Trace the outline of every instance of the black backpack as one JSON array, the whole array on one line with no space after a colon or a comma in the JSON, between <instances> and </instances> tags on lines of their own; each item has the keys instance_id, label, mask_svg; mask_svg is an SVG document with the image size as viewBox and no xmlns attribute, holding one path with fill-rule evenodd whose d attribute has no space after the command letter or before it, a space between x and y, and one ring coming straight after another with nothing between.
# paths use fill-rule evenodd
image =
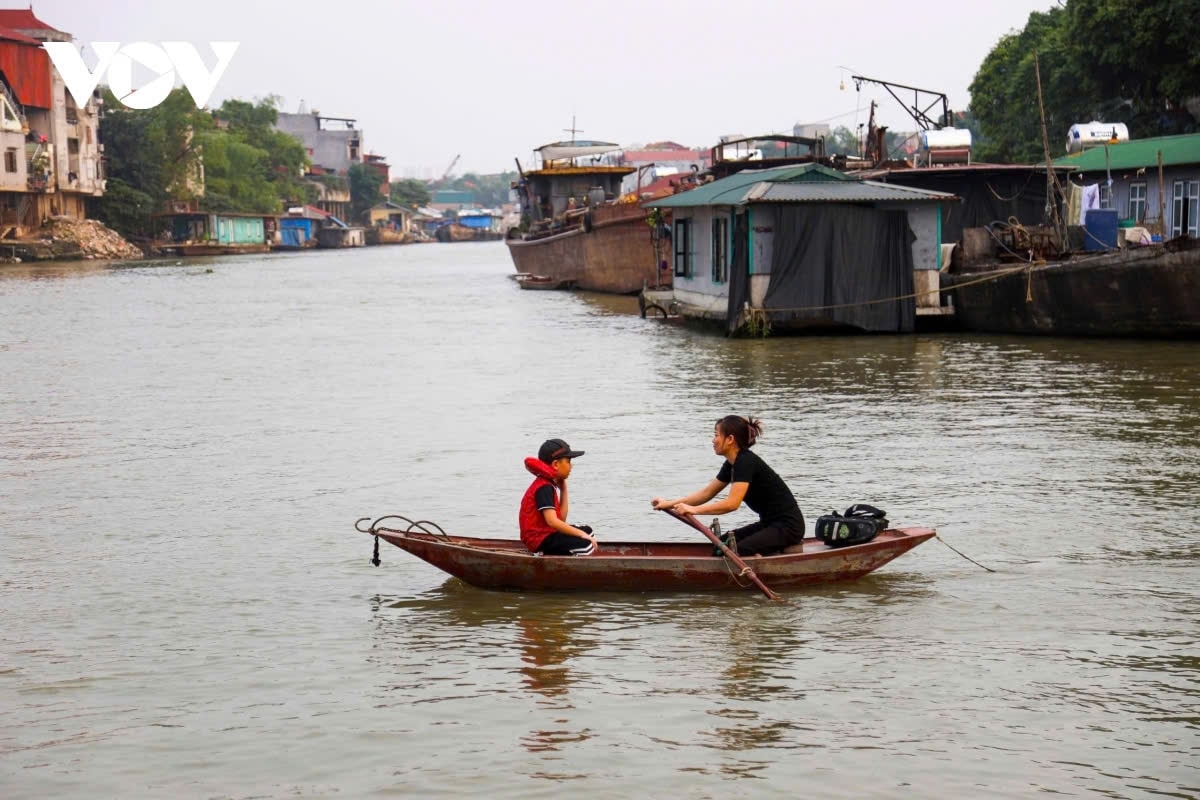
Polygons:
<instances>
[{"instance_id":1,"label":"black backpack","mask_svg":"<svg viewBox=\"0 0 1200 800\"><path fill-rule=\"evenodd\" d=\"M879 532L887 528L888 524L885 511L864 503L856 503L847 508L843 514L833 513L819 517L816 522L815 533L817 538L830 547L841 547L866 543L874 539Z\"/></svg>"}]
</instances>

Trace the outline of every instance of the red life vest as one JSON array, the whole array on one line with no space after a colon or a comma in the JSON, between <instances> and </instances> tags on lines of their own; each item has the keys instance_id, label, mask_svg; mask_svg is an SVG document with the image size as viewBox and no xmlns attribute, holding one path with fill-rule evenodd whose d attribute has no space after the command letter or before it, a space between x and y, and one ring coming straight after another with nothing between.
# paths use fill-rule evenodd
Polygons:
<instances>
[{"instance_id":1,"label":"red life vest","mask_svg":"<svg viewBox=\"0 0 1200 800\"><path fill-rule=\"evenodd\" d=\"M537 508L535 494L542 486L549 485L554 486L558 476L553 467L534 457L527 457L524 462L526 469L534 475L535 479L530 485L522 498L519 515L520 535L522 541L530 552L535 552L547 536L556 531L546 522L542 511ZM554 496L555 513L561 515L559 493L555 487Z\"/></svg>"}]
</instances>

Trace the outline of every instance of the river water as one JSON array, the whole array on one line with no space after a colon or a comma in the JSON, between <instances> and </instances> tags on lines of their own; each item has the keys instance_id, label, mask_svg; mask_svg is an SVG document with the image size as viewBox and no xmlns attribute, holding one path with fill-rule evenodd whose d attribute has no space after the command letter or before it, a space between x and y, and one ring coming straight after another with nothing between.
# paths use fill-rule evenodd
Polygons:
<instances>
[{"instance_id":1,"label":"river water","mask_svg":"<svg viewBox=\"0 0 1200 800\"><path fill-rule=\"evenodd\" d=\"M1025 797L1041 791L1071 797L1200 796L1200 355L1195 343L1030 339L953 335L732 340L639 318L632 299L518 290L503 243L414 246L180 262L0 267L0 797L10 798L581 797ZM713 421L729 412L761 416L766 430L756 450L787 479L808 519L859 500L886 508L894 524L937 526L943 541L932 540L861 581L788 594L786 605L745 594L539 596L474 590L384 543L378 569L354 519L393 513L435 521L454 534L515 536L516 505L529 479L521 460L554 435L585 451L572 474L572 519L593 525L601 539L693 539L695 533L649 508L649 498L697 489L720 467L709 446Z\"/></svg>"}]
</instances>

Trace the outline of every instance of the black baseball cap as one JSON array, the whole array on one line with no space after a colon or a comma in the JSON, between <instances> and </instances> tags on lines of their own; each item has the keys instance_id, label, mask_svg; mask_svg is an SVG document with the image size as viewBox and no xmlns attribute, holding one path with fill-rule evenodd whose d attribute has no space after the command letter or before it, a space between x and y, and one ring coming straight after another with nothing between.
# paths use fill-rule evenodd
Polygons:
<instances>
[{"instance_id":1,"label":"black baseball cap","mask_svg":"<svg viewBox=\"0 0 1200 800\"><path fill-rule=\"evenodd\" d=\"M546 463L551 463L555 460L564 458L571 459L584 455L584 451L573 451L570 447L564 440L555 438L545 441L541 446L538 452L538 459Z\"/></svg>"}]
</instances>

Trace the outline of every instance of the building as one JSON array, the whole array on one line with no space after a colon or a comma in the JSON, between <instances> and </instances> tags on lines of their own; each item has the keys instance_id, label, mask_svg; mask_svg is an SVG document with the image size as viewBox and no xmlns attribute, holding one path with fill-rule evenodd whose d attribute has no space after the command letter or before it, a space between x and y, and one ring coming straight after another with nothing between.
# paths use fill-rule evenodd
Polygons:
<instances>
[{"instance_id":1,"label":"building","mask_svg":"<svg viewBox=\"0 0 1200 800\"><path fill-rule=\"evenodd\" d=\"M1124 141L1092 147L1056 160L1055 165L1072 168L1068 182L1078 190L1071 193L1076 199L1067 221L1073 224L1083 224L1082 211L1086 203L1079 199L1086 187L1093 187L1099 208L1115 209L1125 224L1143 226L1166 238L1182 236L1200 237L1200 133Z\"/></svg>"},{"instance_id":2,"label":"building","mask_svg":"<svg viewBox=\"0 0 1200 800\"><path fill-rule=\"evenodd\" d=\"M363 162L363 136L354 119L321 116L318 111L307 112L303 107L298 113L278 112L275 128L298 139L306 149L311 165L309 178L318 188L317 207L342 219L348 218L350 207L349 168L355 164ZM381 160L373 165L377 171L382 167L382 184L387 181L387 166Z\"/></svg>"},{"instance_id":3,"label":"building","mask_svg":"<svg viewBox=\"0 0 1200 800\"><path fill-rule=\"evenodd\" d=\"M741 330L849 330L879 332L914 331L918 303L914 286L919 284L923 300L931 287L915 273L936 275L940 264L942 207L958 201L953 194L858 180L818 163L741 171L686 192L646 203L647 207L671 211L670 234L674 280L671 297L654 300L677 306L683 316L720 323L729 333ZM929 312L938 312L935 290Z\"/></svg>"},{"instance_id":4,"label":"building","mask_svg":"<svg viewBox=\"0 0 1200 800\"><path fill-rule=\"evenodd\" d=\"M356 128L356 120L349 118L323 117L316 110L309 113L278 113L275 128L289 134L301 141L308 153L311 162L335 174L346 176L351 165L363 161L362 132Z\"/></svg>"},{"instance_id":5,"label":"building","mask_svg":"<svg viewBox=\"0 0 1200 800\"><path fill-rule=\"evenodd\" d=\"M100 94L95 91L83 106L78 105L41 45L44 41L71 42L73 37L39 20L30 9L0 9L0 148L5 162L0 170L0 235L24 235L38 228L46 218L59 215L85 220L87 199L103 195L105 187L99 138Z\"/></svg>"}]
</instances>

